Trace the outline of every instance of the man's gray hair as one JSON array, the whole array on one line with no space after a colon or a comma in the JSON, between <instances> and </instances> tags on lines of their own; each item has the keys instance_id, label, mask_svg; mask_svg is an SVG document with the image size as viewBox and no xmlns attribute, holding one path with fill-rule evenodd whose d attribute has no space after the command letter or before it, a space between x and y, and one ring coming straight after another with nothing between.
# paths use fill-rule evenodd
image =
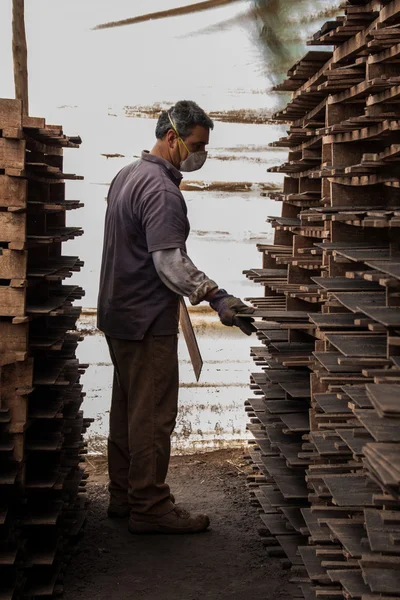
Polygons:
<instances>
[{"instance_id":1,"label":"man's gray hair","mask_svg":"<svg viewBox=\"0 0 400 600\"><path fill-rule=\"evenodd\" d=\"M162 139L172 127L169 117L170 116L175 125L180 136L184 139L188 137L195 126L199 125L210 130L214 129L214 124L210 117L194 101L178 101L173 107L161 113L156 126L156 135L157 139Z\"/></svg>"}]
</instances>

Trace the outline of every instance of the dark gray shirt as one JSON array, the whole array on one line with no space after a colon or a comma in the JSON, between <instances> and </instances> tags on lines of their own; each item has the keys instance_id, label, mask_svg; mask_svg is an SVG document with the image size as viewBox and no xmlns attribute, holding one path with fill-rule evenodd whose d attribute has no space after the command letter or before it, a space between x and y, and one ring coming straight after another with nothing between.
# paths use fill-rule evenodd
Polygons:
<instances>
[{"instance_id":1,"label":"dark gray shirt","mask_svg":"<svg viewBox=\"0 0 400 600\"><path fill-rule=\"evenodd\" d=\"M157 335L175 334L178 330L179 296L165 285L157 273L152 258L152 252L174 248L186 249L185 243L190 229L185 201L179 189L182 175L172 164L159 157L143 152L140 160L122 169L112 181L108 194L98 304L98 328L111 337L123 339L141 340L147 332Z\"/></svg>"}]
</instances>

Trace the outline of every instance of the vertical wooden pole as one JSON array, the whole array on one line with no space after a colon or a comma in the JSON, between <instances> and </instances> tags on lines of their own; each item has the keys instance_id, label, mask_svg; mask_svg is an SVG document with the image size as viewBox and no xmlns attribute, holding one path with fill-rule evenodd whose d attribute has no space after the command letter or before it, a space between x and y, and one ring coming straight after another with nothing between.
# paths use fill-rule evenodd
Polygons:
<instances>
[{"instance_id":1,"label":"vertical wooden pole","mask_svg":"<svg viewBox=\"0 0 400 600\"><path fill-rule=\"evenodd\" d=\"M12 43L13 53L14 72L15 90L16 98L22 100L22 109L24 115L28 115L29 110L28 101L28 79L27 56L27 48L24 15L24 0L13 0L13 14L12 23L13 39Z\"/></svg>"}]
</instances>

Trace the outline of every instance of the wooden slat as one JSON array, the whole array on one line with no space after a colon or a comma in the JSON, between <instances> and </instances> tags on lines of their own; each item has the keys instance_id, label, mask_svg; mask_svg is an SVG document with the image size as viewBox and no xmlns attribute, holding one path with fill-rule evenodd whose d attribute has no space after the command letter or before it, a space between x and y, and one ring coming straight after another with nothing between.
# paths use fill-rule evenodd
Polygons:
<instances>
[{"instance_id":1,"label":"wooden slat","mask_svg":"<svg viewBox=\"0 0 400 600\"><path fill-rule=\"evenodd\" d=\"M349 336L338 334L326 334L325 338L345 356L373 356L382 357L386 356L386 337L384 336L375 335L361 336L356 334Z\"/></svg>"}]
</instances>

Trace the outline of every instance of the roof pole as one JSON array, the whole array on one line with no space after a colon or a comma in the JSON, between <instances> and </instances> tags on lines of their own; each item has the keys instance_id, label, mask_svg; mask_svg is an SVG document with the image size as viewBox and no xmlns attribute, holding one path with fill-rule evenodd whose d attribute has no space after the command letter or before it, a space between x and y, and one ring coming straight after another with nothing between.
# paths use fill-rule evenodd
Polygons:
<instances>
[{"instance_id":1,"label":"roof pole","mask_svg":"<svg viewBox=\"0 0 400 600\"><path fill-rule=\"evenodd\" d=\"M28 101L28 79L27 56L27 48L24 15L24 0L13 0L13 12L12 25L13 39L12 43L14 70L15 94L16 98L22 101L22 110L24 115L28 115L29 110Z\"/></svg>"}]
</instances>

